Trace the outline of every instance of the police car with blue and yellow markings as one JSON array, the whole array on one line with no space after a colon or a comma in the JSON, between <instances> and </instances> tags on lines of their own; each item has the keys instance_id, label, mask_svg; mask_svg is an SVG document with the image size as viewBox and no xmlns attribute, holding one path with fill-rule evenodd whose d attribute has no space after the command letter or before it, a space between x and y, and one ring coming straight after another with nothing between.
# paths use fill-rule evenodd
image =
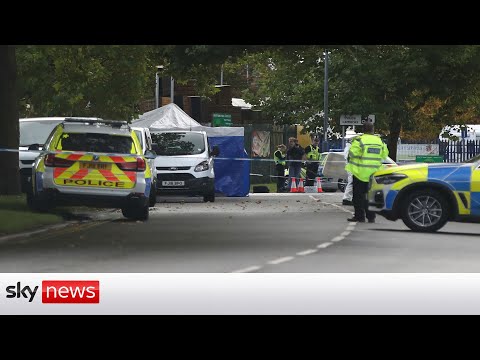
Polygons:
<instances>
[{"instance_id":1,"label":"police car with blue and yellow markings","mask_svg":"<svg viewBox=\"0 0 480 360\"><path fill-rule=\"evenodd\" d=\"M32 182L27 195L27 202L31 209L39 211L47 211L57 205L92 206L107 208L121 208L124 217L145 221L149 216L149 205L155 193L152 183L152 173L148 159L154 159L156 154L151 151L143 152L141 144L134 130L124 121L114 121L86 118L67 118L55 127L47 140L43 151L35 160L32 171Z\"/></svg>"},{"instance_id":2,"label":"police car with blue and yellow markings","mask_svg":"<svg viewBox=\"0 0 480 360\"><path fill-rule=\"evenodd\" d=\"M405 224L412 230L420 232L433 232L439 230L449 221L480 222L480 155L464 163L429 164L425 163L408 165L378 171L371 176L369 188L369 210L376 212L390 220L402 219Z\"/></svg>"}]
</instances>

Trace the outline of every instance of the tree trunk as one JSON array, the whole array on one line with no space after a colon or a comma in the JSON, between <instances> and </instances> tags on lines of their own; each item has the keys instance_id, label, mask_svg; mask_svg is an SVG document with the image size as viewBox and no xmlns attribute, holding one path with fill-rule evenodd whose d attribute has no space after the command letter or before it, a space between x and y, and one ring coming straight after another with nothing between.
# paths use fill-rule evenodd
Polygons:
<instances>
[{"instance_id":1,"label":"tree trunk","mask_svg":"<svg viewBox=\"0 0 480 360\"><path fill-rule=\"evenodd\" d=\"M387 139L387 145L389 152L389 157L396 161L397 161L396 154L397 156L397 146L402 124L398 112L393 112L390 119L389 124L390 132Z\"/></svg>"},{"instance_id":2,"label":"tree trunk","mask_svg":"<svg viewBox=\"0 0 480 360\"><path fill-rule=\"evenodd\" d=\"M19 145L19 118L17 106L16 91L16 68L15 47L7 45L0 45L0 144L0 195L12 195L20 193L19 158L18 149ZM7 152L5 149L18 150L13 152Z\"/></svg>"}]
</instances>

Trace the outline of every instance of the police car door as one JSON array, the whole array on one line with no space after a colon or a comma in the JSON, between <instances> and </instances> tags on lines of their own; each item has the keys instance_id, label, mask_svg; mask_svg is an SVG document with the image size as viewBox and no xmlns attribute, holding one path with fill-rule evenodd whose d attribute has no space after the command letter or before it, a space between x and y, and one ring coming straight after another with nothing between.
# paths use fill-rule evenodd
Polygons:
<instances>
[{"instance_id":1,"label":"police car door","mask_svg":"<svg viewBox=\"0 0 480 360\"><path fill-rule=\"evenodd\" d=\"M473 165L472 173L471 178L471 190L470 194L471 198L471 215L478 216L480 217L480 161L477 161L477 163Z\"/></svg>"}]
</instances>

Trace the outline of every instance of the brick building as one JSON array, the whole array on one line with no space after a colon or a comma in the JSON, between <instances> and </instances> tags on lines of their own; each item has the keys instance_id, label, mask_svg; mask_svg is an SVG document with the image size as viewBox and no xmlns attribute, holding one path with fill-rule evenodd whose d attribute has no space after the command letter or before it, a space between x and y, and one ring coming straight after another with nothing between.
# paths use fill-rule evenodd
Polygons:
<instances>
[{"instance_id":1,"label":"brick building","mask_svg":"<svg viewBox=\"0 0 480 360\"><path fill-rule=\"evenodd\" d=\"M202 98L196 94L193 81L185 85L174 83L174 103L178 105L184 111L190 116L198 122L204 125L212 125L213 113L226 114L231 116L232 126L241 126L249 124L257 124L262 122L261 110L252 110L250 106L240 99L232 98L232 89L230 85L215 85L220 90L210 99ZM170 84L170 77L163 77L160 82L159 87L159 91L160 97L159 106L163 106L171 102L170 93L171 89ZM155 108L155 99L151 99L143 101L138 105L142 114Z\"/></svg>"}]
</instances>

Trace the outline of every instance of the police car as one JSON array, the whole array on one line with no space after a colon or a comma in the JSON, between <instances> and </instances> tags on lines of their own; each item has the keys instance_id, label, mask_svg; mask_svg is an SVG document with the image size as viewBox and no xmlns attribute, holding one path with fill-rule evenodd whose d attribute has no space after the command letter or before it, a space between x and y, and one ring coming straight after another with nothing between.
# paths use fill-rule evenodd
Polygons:
<instances>
[{"instance_id":1,"label":"police car","mask_svg":"<svg viewBox=\"0 0 480 360\"><path fill-rule=\"evenodd\" d=\"M149 150L143 153L140 142L134 130L124 121L114 121L86 118L66 118L63 122L56 126L48 138L43 151L35 160L32 171L32 183L27 194L27 203L32 210L47 211L58 205L81 205L108 208L121 208L124 217L139 220L147 220L149 215L149 201L152 191L152 174L148 159L155 159L155 153Z\"/></svg>"},{"instance_id":2,"label":"police car","mask_svg":"<svg viewBox=\"0 0 480 360\"><path fill-rule=\"evenodd\" d=\"M449 221L480 222L480 155L464 163L454 163L432 164L423 163L394 167L378 171L371 176L369 187L369 210L376 212L390 220L402 219L406 226L414 231L423 232L433 232L439 230Z\"/></svg>"}]
</instances>

